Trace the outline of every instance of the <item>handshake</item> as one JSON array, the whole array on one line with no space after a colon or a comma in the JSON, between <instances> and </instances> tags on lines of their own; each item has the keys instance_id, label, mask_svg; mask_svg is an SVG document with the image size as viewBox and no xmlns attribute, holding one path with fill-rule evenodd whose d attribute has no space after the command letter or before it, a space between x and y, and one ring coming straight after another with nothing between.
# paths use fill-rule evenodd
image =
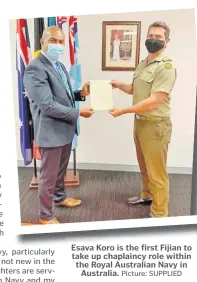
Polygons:
<instances>
[{"instance_id":1,"label":"handshake","mask_svg":"<svg viewBox=\"0 0 197 282\"><path fill-rule=\"evenodd\" d=\"M94 113L94 109L92 108L84 108L80 109L80 116L83 116L81 117L87 118L91 117ZM88 82L86 83L85 83L81 91L81 94L82 96L86 96L90 95L90 83ZM109 110L109 113L113 116L115 117L121 115L121 110L117 109L113 109ZM112 80L110 83L113 89L114 88L119 88L119 83L118 81Z\"/></svg>"}]
</instances>

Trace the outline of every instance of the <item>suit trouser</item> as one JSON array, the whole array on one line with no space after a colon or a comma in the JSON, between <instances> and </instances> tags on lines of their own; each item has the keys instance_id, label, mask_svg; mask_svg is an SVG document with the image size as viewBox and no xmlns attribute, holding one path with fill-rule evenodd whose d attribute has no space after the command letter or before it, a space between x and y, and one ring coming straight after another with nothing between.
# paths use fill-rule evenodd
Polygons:
<instances>
[{"instance_id":1,"label":"suit trouser","mask_svg":"<svg viewBox=\"0 0 197 282\"><path fill-rule=\"evenodd\" d=\"M170 143L172 131L172 125L170 119L166 119L161 121L157 121L139 120L135 119L134 126L134 141L135 141L137 157L142 177L143 188L141 192L142 199L152 199L152 202L150 210L150 216L157 217L163 217L168 216L169 190L169 179L168 174L166 168L167 160L168 144Z\"/></svg>"},{"instance_id":2,"label":"suit trouser","mask_svg":"<svg viewBox=\"0 0 197 282\"><path fill-rule=\"evenodd\" d=\"M40 218L44 220L49 220L54 218L55 208L55 204L54 202L58 203L64 201L67 197L65 190L64 183L64 177L66 173L67 168L71 153L72 143L61 147L49 148L40 148L41 162L39 182L39 190L38 188L39 196L39 208Z\"/></svg>"}]
</instances>

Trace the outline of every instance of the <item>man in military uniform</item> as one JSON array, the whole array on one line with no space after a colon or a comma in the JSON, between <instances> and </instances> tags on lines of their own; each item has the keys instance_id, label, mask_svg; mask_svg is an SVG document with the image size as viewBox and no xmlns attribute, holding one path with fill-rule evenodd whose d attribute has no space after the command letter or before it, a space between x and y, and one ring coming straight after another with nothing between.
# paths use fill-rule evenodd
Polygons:
<instances>
[{"instance_id":1,"label":"man in military uniform","mask_svg":"<svg viewBox=\"0 0 197 282\"><path fill-rule=\"evenodd\" d=\"M171 140L172 126L170 117L171 111L170 107L171 93L176 80L176 70L171 59L164 54L165 47L169 41L170 29L164 22L155 22L149 26L145 45L148 51L148 55L146 59L141 62L137 67L133 76L133 80L131 84L127 84L117 81L111 82L113 88L117 88L128 94L133 95L133 105L125 109L113 109L108 112L113 116L117 117L124 114L135 113L134 128L134 138L136 149L137 157L142 177L143 186L140 197L133 197L128 199L128 204L132 205L141 204L146 204L151 205L150 210L150 217L168 217L169 189L169 177L166 169L168 146Z\"/></svg>"}]
</instances>

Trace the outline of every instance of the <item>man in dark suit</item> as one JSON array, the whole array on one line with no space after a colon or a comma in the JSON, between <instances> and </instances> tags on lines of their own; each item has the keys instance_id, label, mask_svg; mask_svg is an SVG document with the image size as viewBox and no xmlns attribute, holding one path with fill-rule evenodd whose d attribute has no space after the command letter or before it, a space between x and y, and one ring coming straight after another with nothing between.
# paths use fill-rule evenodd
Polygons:
<instances>
[{"instance_id":1,"label":"man in dark suit","mask_svg":"<svg viewBox=\"0 0 197 282\"><path fill-rule=\"evenodd\" d=\"M41 162L39 184L39 212L41 224L55 224L60 223L55 216L55 206L72 207L76 207L81 204L81 200L67 197L64 187L64 178L71 153L72 143L75 133L77 133L77 119L81 116L85 118L89 118L93 114L93 110L89 108L77 109L75 106L75 101L85 101L85 96L89 95L89 86L87 82L80 91L73 92L72 89L69 76L65 67L59 60L64 51L65 40L65 36L63 32L60 28L53 26L45 29L41 40L41 54L27 66L24 77L24 85L28 94L34 126L35 144L40 147Z\"/></svg>"}]
</instances>

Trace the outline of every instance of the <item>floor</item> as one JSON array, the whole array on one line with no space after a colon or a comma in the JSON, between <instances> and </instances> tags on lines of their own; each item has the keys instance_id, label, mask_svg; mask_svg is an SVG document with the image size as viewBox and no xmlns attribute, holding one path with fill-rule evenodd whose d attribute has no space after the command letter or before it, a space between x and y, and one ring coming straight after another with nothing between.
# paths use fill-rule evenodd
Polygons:
<instances>
[{"instance_id":1,"label":"floor","mask_svg":"<svg viewBox=\"0 0 197 282\"><path fill-rule=\"evenodd\" d=\"M67 192L68 196L76 197L82 199L82 205L76 208L64 208L60 207L56 208L56 216L62 223L73 222L81 222L102 221L113 220L134 219L146 217L149 213L149 206L137 206L131 207L126 204L127 198L140 193L141 185L141 177L139 173L135 172L100 171L86 170L79 171L80 177L80 187L74 188L67 188ZM33 175L33 168L18 168L19 177L20 195L21 219L22 222L35 223L39 223L38 210L38 193L37 189L28 189ZM171 188L170 193L169 216L184 216L189 215L190 211L191 183L192 179L191 175L174 175L170 175L170 182Z\"/></svg>"}]
</instances>

